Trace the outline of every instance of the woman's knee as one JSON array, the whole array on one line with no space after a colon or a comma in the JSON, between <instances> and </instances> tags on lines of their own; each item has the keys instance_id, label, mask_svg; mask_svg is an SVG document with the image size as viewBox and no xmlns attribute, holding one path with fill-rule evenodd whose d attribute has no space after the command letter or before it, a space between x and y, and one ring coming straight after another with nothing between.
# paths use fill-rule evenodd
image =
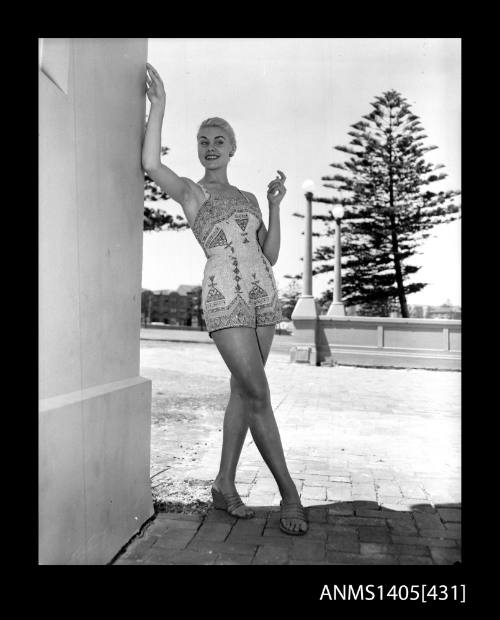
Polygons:
<instances>
[{"instance_id":1,"label":"woman's knee","mask_svg":"<svg viewBox=\"0 0 500 620\"><path fill-rule=\"evenodd\" d=\"M231 376L230 383L232 391L243 399L249 404L251 409L256 411L260 411L268 405L270 401L270 392L267 383L252 381L238 381L232 374Z\"/></svg>"},{"instance_id":2,"label":"woman's knee","mask_svg":"<svg viewBox=\"0 0 500 620\"><path fill-rule=\"evenodd\" d=\"M233 374L231 374L230 381L230 388L232 393L240 397L242 397L244 393L243 386L236 379Z\"/></svg>"},{"instance_id":3,"label":"woman's knee","mask_svg":"<svg viewBox=\"0 0 500 620\"><path fill-rule=\"evenodd\" d=\"M250 411L254 413L262 413L267 409L270 403L270 394L268 385L252 384L248 384L245 388L242 398L245 400L248 405Z\"/></svg>"}]
</instances>

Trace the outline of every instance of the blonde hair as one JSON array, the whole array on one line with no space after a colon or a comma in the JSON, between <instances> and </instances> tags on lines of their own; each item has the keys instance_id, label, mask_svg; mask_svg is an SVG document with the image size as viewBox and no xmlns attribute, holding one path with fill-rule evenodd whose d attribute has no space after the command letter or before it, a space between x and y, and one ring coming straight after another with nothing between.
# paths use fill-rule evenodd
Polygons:
<instances>
[{"instance_id":1,"label":"blonde hair","mask_svg":"<svg viewBox=\"0 0 500 620\"><path fill-rule=\"evenodd\" d=\"M232 147L232 151L230 154L230 156L234 155L237 145L234 131L230 124L225 120L219 117L212 117L203 121L200 126L198 131L198 135L203 127L218 127L224 130L227 134L230 140Z\"/></svg>"}]
</instances>

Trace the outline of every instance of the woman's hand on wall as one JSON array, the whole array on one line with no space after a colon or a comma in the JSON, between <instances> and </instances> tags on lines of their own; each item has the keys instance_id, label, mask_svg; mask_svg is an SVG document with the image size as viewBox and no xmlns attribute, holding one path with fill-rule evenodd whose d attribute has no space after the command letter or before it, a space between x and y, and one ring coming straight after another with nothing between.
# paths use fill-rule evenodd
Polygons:
<instances>
[{"instance_id":1,"label":"woman's hand on wall","mask_svg":"<svg viewBox=\"0 0 500 620\"><path fill-rule=\"evenodd\" d=\"M146 83L147 87L146 94L152 105L165 107L166 100L166 96L163 82L159 74L151 64L146 63L147 68L146 73Z\"/></svg>"}]
</instances>

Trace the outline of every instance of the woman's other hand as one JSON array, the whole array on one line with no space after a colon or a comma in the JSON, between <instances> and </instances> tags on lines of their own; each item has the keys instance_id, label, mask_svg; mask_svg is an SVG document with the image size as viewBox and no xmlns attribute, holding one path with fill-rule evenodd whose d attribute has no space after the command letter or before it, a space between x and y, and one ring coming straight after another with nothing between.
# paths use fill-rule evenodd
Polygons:
<instances>
[{"instance_id":1,"label":"woman's other hand","mask_svg":"<svg viewBox=\"0 0 500 620\"><path fill-rule=\"evenodd\" d=\"M284 184L286 177L282 171L278 170L278 176L268 184L268 190L267 194L268 202L270 207L277 207L280 203L286 193L286 188Z\"/></svg>"},{"instance_id":2,"label":"woman's other hand","mask_svg":"<svg viewBox=\"0 0 500 620\"><path fill-rule=\"evenodd\" d=\"M151 64L146 63L147 70L146 71L146 85L147 87L146 94L152 105L160 105L164 107L166 102L166 96L164 86L161 77Z\"/></svg>"}]
</instances>

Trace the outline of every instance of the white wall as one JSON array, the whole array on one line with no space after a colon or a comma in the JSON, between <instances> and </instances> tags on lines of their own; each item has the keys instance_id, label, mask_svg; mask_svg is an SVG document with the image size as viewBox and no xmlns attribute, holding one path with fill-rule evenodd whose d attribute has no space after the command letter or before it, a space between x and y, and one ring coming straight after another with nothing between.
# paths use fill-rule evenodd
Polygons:
<instances>
[{"instance_id":1,"label":"white wall","mask_svg":"<svg viewBox=\"0 0 500 620\"><path fill-rule=\"evenodd\" d=\"M143 193L143 177L140 165L140 152L145 112L144 75L148 39L99 39L43 39L39 77L39 384L40 407L39 438L39 561L43 564L100 564L109 561L153 512L149 476L151 382L139 376L140 301L141 290Z\"/></svg>"}]
</instances>

